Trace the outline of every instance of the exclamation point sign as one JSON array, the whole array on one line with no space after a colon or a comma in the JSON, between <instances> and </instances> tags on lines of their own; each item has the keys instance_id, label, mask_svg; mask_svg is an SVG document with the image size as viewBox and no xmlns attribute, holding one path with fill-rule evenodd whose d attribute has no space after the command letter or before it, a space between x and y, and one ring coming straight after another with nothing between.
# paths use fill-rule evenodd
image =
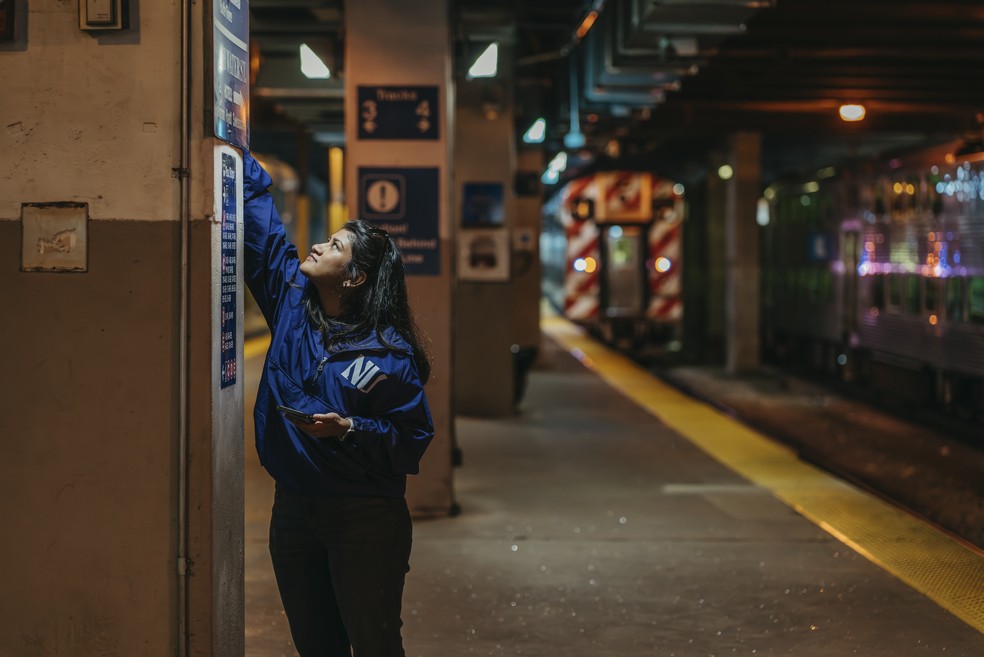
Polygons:
<instances>
[{"instance_id":1,"label":"exclamation point sign","mask_svg":"<svg viewBox=\"0 0 984 657\"><path fill-rule=\"evenodd\" d=\"M366 193L366 201L368 206L373 212L381 214L389 214L397 211L401 201L399 188L390 180L376 180L369 184Z\"/></svg>"}]
</instances>

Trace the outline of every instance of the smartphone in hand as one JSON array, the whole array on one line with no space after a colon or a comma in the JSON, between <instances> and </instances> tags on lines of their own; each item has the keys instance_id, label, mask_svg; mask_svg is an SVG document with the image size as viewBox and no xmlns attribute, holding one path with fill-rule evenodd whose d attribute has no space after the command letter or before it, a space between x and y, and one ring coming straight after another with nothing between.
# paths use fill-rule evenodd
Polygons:
<instances>
[{"instance_id":1,"label":"smartphone in hand","mask_svg":"<svg viewBox=\"0 0 984 657\"><path fill-rule=\"evenodd\" d=\"M282 405L278 405L277 410L281 412L286 418L310 424L314 422L313 415Z\"/></svg>"}]
</instances>

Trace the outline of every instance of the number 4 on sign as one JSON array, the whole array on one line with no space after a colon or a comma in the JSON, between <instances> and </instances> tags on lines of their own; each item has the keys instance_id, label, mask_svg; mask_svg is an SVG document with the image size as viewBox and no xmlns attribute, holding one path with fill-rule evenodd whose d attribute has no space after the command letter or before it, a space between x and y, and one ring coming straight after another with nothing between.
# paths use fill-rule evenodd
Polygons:
<instances>
[{"instance_id":1,"label":"number 4 on sign","mask_svg":"<svg viewBox=\"0 0 984 657\"><path fill-rule=\"evenodd\" d=\"M417 124L418 129L423 133L428 131L431 126L429 119L431 112L428 100L423 100L417 105L415 112L417 116L421 117Z\"/></svg>"}]
</instances>

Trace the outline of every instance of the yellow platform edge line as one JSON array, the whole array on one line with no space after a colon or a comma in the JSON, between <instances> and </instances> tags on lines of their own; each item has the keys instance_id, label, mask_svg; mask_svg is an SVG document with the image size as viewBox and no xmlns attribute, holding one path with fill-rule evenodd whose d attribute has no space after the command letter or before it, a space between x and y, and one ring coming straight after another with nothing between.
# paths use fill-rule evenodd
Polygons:
<instances>
[{"instance_id":1,"label":"yellow platform edge line","mask_svg":"<svg viewBox=\"0 0 984 657\"><path fill-rule=\"evenodd\" d=\"M244 341L244 359L250 359L259 355L263 355L268 348L272 337L268 333L263 335L249 338Z\"/></svg>"},{"instance_id":2,"label":"yellow platform edge line","mask_svg":"<svg viewBox=\"0 0 984 657\"><path fill-rule=\"evenodd\" d=\"M625 357L598 343L573 323L552 313L544 313L540 328L600 378L722 464L771 493L814 524L977 630L984 633L984 554L941 531L930 524L797 458L794 452L707 405L674 389Z\"/></svg>"}]
</instances>

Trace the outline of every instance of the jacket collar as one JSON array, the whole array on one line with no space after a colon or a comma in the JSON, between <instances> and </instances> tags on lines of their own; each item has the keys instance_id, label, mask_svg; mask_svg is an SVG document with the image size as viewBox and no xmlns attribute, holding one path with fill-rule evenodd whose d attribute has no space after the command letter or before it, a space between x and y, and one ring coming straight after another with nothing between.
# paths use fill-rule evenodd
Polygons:
<instances>
[{"instance_id":1,"label":"jacket collar","mask_svg":"<svg viewBox=\"0 0 984 657\"><path fill-rule=\"evenodd\" d=\"M380 338L379 334L374 330L356 341L343 344L332 351L331 356L352 352L373 351L402 351L412 356L413 350L403 337L393 327L388 327L383 332L385 343Z\"/></svg>"}]
</instances>

